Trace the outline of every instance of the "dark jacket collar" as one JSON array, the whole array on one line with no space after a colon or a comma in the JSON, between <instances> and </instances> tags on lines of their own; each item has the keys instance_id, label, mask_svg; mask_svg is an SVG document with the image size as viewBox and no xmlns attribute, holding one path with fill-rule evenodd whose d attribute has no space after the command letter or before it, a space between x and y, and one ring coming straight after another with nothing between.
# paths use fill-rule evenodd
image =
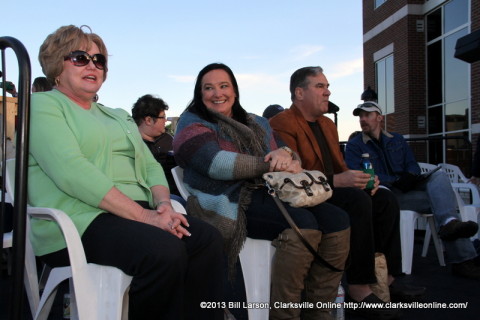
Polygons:
<instances>
[{"instance_id":1,"label":"dark jacket collar","mask_svg":"<svg viewBox=\"0 0 480 320\"><path fill-rule=\"evenodd\" d=\"M373 139L368 135L363 132L362 133L362 141L366 144L370 141L374 142L373 141ZM382 129L381 134L381 135L385 136L389 138L393 138L393 135L390 133Z\"/></svg>"}]
</instances>

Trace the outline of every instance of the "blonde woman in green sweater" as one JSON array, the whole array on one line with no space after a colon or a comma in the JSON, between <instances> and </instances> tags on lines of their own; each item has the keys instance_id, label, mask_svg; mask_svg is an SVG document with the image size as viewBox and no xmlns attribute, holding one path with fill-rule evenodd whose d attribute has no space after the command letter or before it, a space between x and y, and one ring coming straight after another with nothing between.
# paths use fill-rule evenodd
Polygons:
<instances>
[{"instance_id":1,"label":"blonde woman in green sweater","mask_svg":"<svg viewBox=\"0 0 480 320\"><path fill-rule=\"evenodd\" d=\"M163 170L145 146L135 123L125 110L108 108L92 101L107 76L107 48L98 35L70 25L62 27L47 37L40 49L39 58L44 73L55 86L51 92L36 93L32 95L28 193L30 205L56 208L64 211L70 216L78 230L89 262L117 267L133 277L129 294L129 319L223 319L221 310L200 309L200 301L222 301L222 238L215 229L202 221L175 212L171 206L168 186ZM65 242L55 222L33 220L31 237L36 254L45 262L54 267L69 264Z\"/></svg>"}]
</instances>

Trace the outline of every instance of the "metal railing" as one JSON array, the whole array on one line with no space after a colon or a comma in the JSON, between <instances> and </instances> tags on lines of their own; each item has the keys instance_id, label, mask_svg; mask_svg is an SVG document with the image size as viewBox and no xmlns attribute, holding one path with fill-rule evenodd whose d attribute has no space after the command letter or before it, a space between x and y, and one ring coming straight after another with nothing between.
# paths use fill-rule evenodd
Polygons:
<instances>
[{"instance_id":1,"label":"metal railing","mask_svg":"<svg viewBox=\"0 0 480 320\"><path fill-rule=\"evenodd\" d=\"M466 176L470 176L473 159L472 144L467 136L455 136L435 136L416 138L407 138L405 139L412 149L418 162L423 162L435 164L445 162L459 166ZM343 154L347 143L346 141L340 141L340 147ZM458 146L455 148L448 148L449 145ZM446 159L444 160L444 154L446 154ZM447 142L447 146L443 143ZM448 143L450 140L453 143ZM444 153L444 148L446 149Z\"/></svg>"},{"instance_id":2,"label":"metal railing","mask_svg":"<svg viewBox=\"0 0 480 320\"><path fill-rule=\"evenodd\" d=\"M418 162L425 162L434 164L443 163L448 163L456 165L461 169L463 173L469 176L471 171L473 158L472 149L472 144L467 136L458 135L458 136L450 135L452 136L435 136L419 138L410 138L406 139L414 152Z\"/></svg>"},{"instance_id":3,"label":"metal railing","mask_svg":"<svg viewBox=\"0 0 480 320\"><path fill-rule=\"evenodd\" d=\"M13 281L10 308L10 319L19 320L23 313L24 287L23 283L24 273L26 229L27 185L27 171L29 143L29 124L30 102L31 78L31 67L28 52L22 43L13 37L0 37L0 46L2 61L3 82L6 78L6 69L5 50L10 47L16 55L18 62L19 79L18 80L18 106L16 126L15 155L16 160L15 173L15 187L14 191L15 197L13 207L13 269L12 267ZM2 164L6 164L6 117L7 113L6 106L6 87L4 82L3 89L3 131ZM2 177L6 177L6 165L2 165ZM5 179L2 179L2 190L5 191ZM2 228L0 230L3 238L3 218L0 223ZM2 196L2 208L4 208L5 198L6 197Z\"/></svg>"}]
</instances>

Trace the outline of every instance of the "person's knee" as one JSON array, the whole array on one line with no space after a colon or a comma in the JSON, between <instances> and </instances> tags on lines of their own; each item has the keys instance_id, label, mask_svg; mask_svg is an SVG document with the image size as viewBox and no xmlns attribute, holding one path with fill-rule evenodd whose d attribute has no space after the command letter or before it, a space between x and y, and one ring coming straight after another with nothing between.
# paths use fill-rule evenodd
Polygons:
<instances>
[{"instance_id":1,"label":"person's knee","mask_svg":"<svg viewBox=\"0 0 480 320\"><path fill-rule=\"evenodd\" d=\"M450 180L448 176L445 172L441 171L436 171L438 172L434 172L429 178L427 182L429 184L433 184L439 186L439 185L444 186L451 186L451 184Z\"/></svg>"},{"instance_id":2,"label":"person's knee","mask_svg":"<svg viewBox=\"0 0 480 320\"><path fill-rule=\"evenodd\" d=\"M387 189L381 188L379 188L376 193L376 195L377 195L383 199L385 199L389 201L395 201L396 199L396 198L395 194L391 191Z\"/></svg>"},{"instance_id":3,"label":"person's knee","mask_svg":"<svg viewBox=\"0 0 480 320\"><path fill-rule=\"evenodd\" d=\"M372 197L363 190L355 188L351 188L351 189L348 195L350 204L348 208L344 208L349 215L351 220L354 217L362 219L370 220L372 216Z\"/></svg>"},{"instance_id":4,"label":"person's knee","mask_svg":"<svg viewBox=\"0 0 480 320\"><path fill-rule=\"evenodd\" d=\"M307 229L318 230L319 227L317 221L313 215L307 210L302 210L303 214L291 214L292 218L300 229Z\"/></svg>"},{"instance_id":5,"label":"person's knee","mask_svg":"<svg viewBox=\"0 0 480 320\"><path fill-rule=\"evenodd\" d=\"M398 200L395 194L389 190L381 188L377 190L377 192L373 198L374 203L375 201L375 206L381 206L379 207L386 209L381 211L388 211L398 215L400 208L399 210L399 205Z\"/></svg>"},{"instance_id":6,"label":"person's knee","mask_svg":"<svg viewBox=\"0 0 480 320\"><path fill-rule=\"evenodd\" d=\"M206 243L209 243L211 247L223 248L223 237L219 230L217 228L210 224L206 222L197 220L195 223L195 228L191 231L196 233L200 233L200 239ZM190 224L193 221L189 220Z\"/></svg>"},{"instance_id":7,"label":"person's knee","mask_svg":"<svg viewBox=\"0 0 480 320\"><path fill-rule=\"evenodd\" d=\"M369 206L370 208L372 203L371 199L371 196L368 194L363 190L355 188L352 188L351 193L350 191L349 197L354 204L360 206L365 207Z\"/></svg>"},{"instance_id":8,"label":"person's knee","mask_svg":"<svg viewBox=\"0 0 480 320\"><path fill-rule=\"evenodd\" d=\"M348 214L348 213L343 210L338 210L338 214L336 216L337 221L338 225L338 229L339 231L348 229L350 226L350 218Z\"/></svg>"},{"instance_id":9,"label":"person's knee","mask_svg":"<svg viewBox=\"0 0 480 320\"><path fill-rule=\"evenodd\" d=\"M210 231L209 229L210 237L210 242L209 247L212 253L221 255L223 251L224 245L223 237L218 229L212 226L210 226Z\"/></svg>"},{"instance_id":10,"label":"person's knee","mask_svg":"<svg viewBox=\"0 0 480 320\"><path fill-rule=\"evenodd\" d=\"M188 262L188 253L185 245L182 240L179 239L172 235L170 239L166 240L164 239L159 243L154 241L150 244L149 249L143 251L143 265L148 266L152 270L168 270L181 272L185 272Z\"/></svg>"}]
</instances>

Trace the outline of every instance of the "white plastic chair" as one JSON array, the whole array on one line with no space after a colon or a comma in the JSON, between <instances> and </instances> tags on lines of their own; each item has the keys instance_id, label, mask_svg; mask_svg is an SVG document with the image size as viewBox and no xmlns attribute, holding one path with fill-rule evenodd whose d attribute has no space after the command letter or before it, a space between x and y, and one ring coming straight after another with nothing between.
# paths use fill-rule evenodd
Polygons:
<instances>
[{"instance_id":1,"label":"white plastic chair","mask_svg":"<svg viewBox=\"0 0 480 320\"><path fill-rule=\"evenodd\" d=\"M446 163L438 164L448 175L453 187L456 192L459 206L459 210L463 221L473 221L478 223L480 214L480 197L479 190L477 186L469 182L459 167L455 165ZM459 195L466 192L470 197L470 203L465 203L464 198ZM478 233L470 239L480 239L480 233Z\"/></svg>"},{"instance_id":2,"label":"white plastic chair","mask_svg":"<svg viewBox=\"0 0 480 320\"><path fill-rule=\"evenodd\" d=\"M184 200L187 200L189 195L190 195L189 191L185 188L185 186L183 182L183 169L179 166L175 166L175 167L171 169L172 175L176 184L178 190L181 196Z\"/></svg>"},{"instance_id":3,"label":"white plastic chair","mask_svg":"<svg viewBox=\"0 0 480 320\"><path fill-rule=\"evenodd\" d=\"M240 253L240 260L243 273L246 292L247 302L252 302L261 303L270 301L270 289L271 267L272 258L275 252L275 247L271 246L271 241L265 240L252 239L247 237L243 247ZM190 194L183 182L183 169L178 166L171 169L177 188L181 196L186 200ZM248 316L249 320L268 320L269 316L269 310L265 308L264 309L248 308Z\"/></svg>"},{"instance_id":4,"label":"white plastic chair","mask_svg":"<svg viewBox=\"0 0 480 320\"><path fill-rule=\"evenodd\" d=\"M13 232L11 231L9 232L3 233L3 249L11 248L12 247L13 239ZM8 254L7 263L7 271L10 276L11 273L12 263L10 254Z\"/></svg>"},{"instance_id":5,"label":"white plastic chair","mask_svg":"<svg viewBox=\"0 0 480 320\"><path fill-rule=\"evenodd\" d=\"M270 284L272 260L276 248L271 245L271 241L265 240L253 239L247 237L243 247L240 253L240 258L244 279L247 301L250 302L270 303ZM269 309L265 308L250 308L248 311L249 320L269 320Z\"/></svg>"},{"instance_id":6,"label":"white plastic chair","mask_svg":"<svg viewBox=\"0 0 480 320\"><path fill-rule=\"evenodd\" d=\"M468 183L469 184L461 183L452 183L452 186L455 192L457 199L459 211L463 221L473 221L479 224L480 220L479 210L478 206L466 204L460 195L458 190L465 187L465 185L468 185L477 192L478 196L478 190L476 186L472 184ZM480 239L480 231L470 238L471 240Z\"/></svg>"},{"instance_id":7,"label":"white plastic chair","mask_svg":"<svg viewBox=\"0 0 480 320\"><path fill-rule=\"evenodd\" d=\"M24 283L27 296L32 317L34 317L39 304L39 285L35 257L33 254L33 250L29 241L28 232L26 233L25 250L25 260ZM14 184L15 178L14 173L15 161L12 159L8 159L6 165L5 189L6 187L5 201L13 205L14 201ZM3 248L13 247L12 246L13 231L4 234ZM29 227L29 221L27 218L27 230Z\"/></svg>"},{"instance_id":8,"label":"white plastic chair","mask_svg":"<svg viewBox=\"0 0 480 320\"><path fill-rule=\"evenodd\" d=\"M13 232L11 231L7 232L6 231L3 235L3 249L11 248L13 244ZM8 274L11 274L11 264L12 264L10 255L9 254L7 263L8 269ZM10 198L8 193L5 193L5 203L7 203L12 204L12 200ZM1 200L2 192L2 191L0 191L0 198Z\"/></svg>"},{"instance_id":9,"label":"white plastic chair","mask_svg":"<svg viewBox=\"0 0 480 320\"><path fill-rule=\"evenodd\" d=\"M465 177L465 176L459 167L455 165L446 163L441 163L437 165L442 168L442 169L448 176L452 184L453 183L467 183L469 179Z\"/></svg>"},{"instance_id":10,"label":"white plastic chair","mask_svg":"<svg viewBox=\"0 0 480 320\"><path fill-rule=\"evenodd\" d=\"M400 230L401 240L402 262L402 271L406 274L411 274L413 258L414 234L415 229L418 218L426 218L427 224L422 253L422 257L426 257L430 241L430 237L433 237L434 244L440 266L446 266L445 262L442 243L439 237L435 223L433 214L428 214L420 213L410 210L400 210ZM422 173L424 173L436 168L437 166L426 163L419 163Z\"/></svg>"},{"instance_id":11,"label":"white plastic chair","mask_svg":"<svg viewBox=\"0 0 480 320\"><path fill-rule=\"evenodd\" d=\"M446 266L443 251L443 246L437 234L433 214L424 214L409 210L400 210L400 230L401 240L402 262L402 271L406 274L411 274L413 258L414 236L415 226L418 218L425 218L427 221L427 233L431 229L435 230L433 238L435 248L440 266ZM425 234L424 242L422 252L422 257L426 257L429 245L430 237L433 234L430 232L429 234Z\"/></svg>"},{"instance_id":12,"label":"white plastic chair","mask_svg":"<svg viewBox=\"0 0 480 320\"><path fill-rule=\"evenodd\" d=\"M27 206L27 213L30 218L34 218L55 221L61 229L67 244L71 266L55 268L51 270L40 300L35 256L28 238L26 242L25 263L25 284L33 319L47 319L59 284L66 279L70 279L70 298L71 318L85 320L95 319L99 320L110 319L115 320L128 319L128 291L132 277L125 274L119 269L109 266L104 266L91 263L87 263L80 237L71 219L62 211L56 209L32 207ZM13 200L15 160L10 158L7 162L6 188ZM27 239L29 227L29 219L27 219Z\"/></svg>"},{"instance_id":13,"label":"white plastic chair","mask_svg":"<svg viewBox=\"0 0 480 320\"><path fill-rule=\"evenodd\" d=\"M3 249L12 247L12 241L13 233L11 230L10 232L4 233L3 238Z\"/></svg>"}]
</instances>

